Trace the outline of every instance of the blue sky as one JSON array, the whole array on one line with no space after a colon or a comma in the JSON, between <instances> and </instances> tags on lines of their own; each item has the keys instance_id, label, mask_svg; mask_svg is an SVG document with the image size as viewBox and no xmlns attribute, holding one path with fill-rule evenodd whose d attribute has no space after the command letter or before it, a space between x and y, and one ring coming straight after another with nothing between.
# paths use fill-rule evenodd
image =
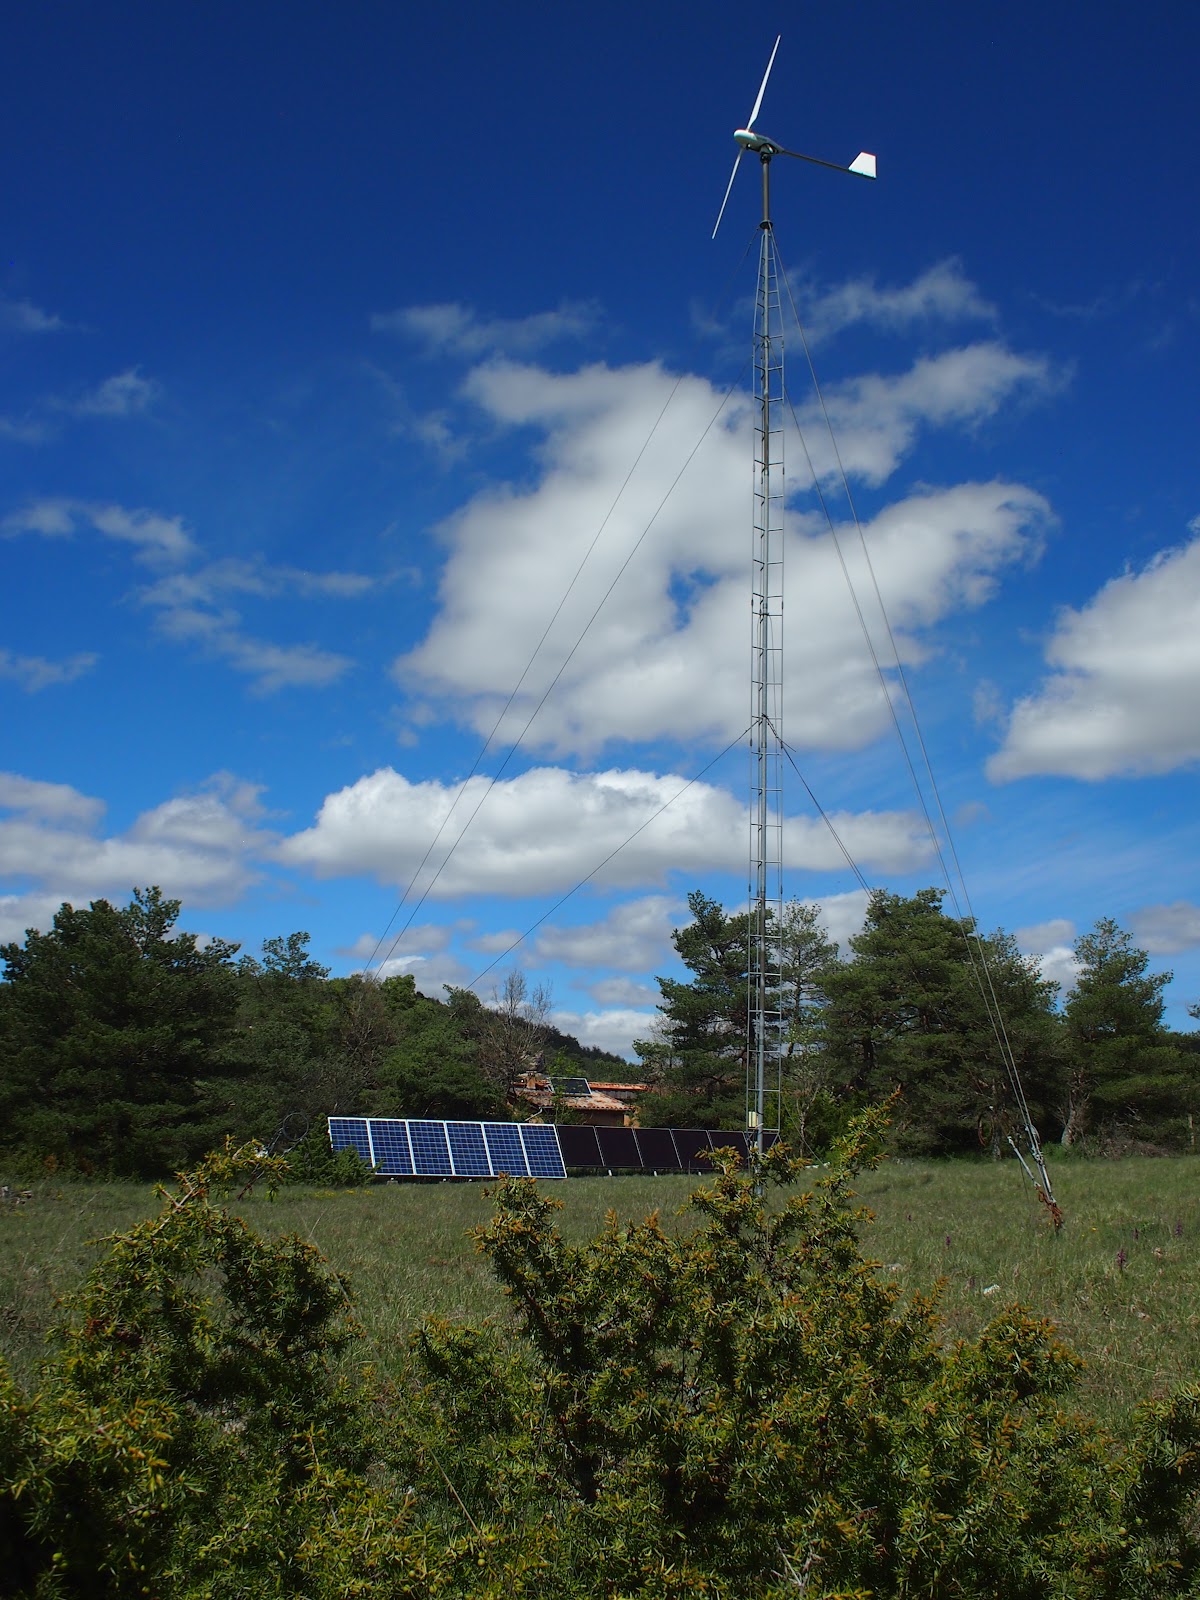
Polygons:
<instances>
[{"instance_id":1,"label":"blue sky","mask_svg":"<svg viewBox=\"0 0 1200 1600\"><path fill-rule=\"evenodd\" d=\"M717 6L132 5L19 7L0 59L0 708L0 938L47 924L56 906L155 882L185 902L184 925L245 943L301 928L336 972L385 957L430 990L479 978L485 996L515 962L552 987L561 1025L616 1049L646 1031L692 887L739 906L745 894L750 470L746 400L758 171L746 162L718 237L708 235L775 33L784 36L757 126L786 144L839 162L876 152L876 185L779 160L772 169L775 226L981 923L1013 931L1068 983L1071 939L1111 914L1175 974L1168 1018L1179 1027L1200 992L1200 451L1195 6ZM909 891L937 879L795 436L790 434L785 734L871 883ZM862 896L796 783L789 795L787 894L821 901L837 938L854 932ZM596 547L440 840L436 832L594 537ZM787 383L818 471L831 461L795 338ZM515 754L505 753L634 546L636 550ZM731 742L736 745L577 894L551 908Z\"/></svg>"}]
</instances>

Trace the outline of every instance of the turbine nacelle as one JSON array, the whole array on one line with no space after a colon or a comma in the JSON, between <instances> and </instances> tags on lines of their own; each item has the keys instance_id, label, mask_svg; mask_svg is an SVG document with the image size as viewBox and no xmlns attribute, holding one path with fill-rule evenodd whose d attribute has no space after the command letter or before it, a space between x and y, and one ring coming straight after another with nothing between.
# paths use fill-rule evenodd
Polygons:
<instances>
[{"instance_id":1,"label":"turbine nacelle","mask_svg":"<svg viewBox=\"0 0 1200 1600\"><path fill-rule=\"evenodd\" d=\"M715 237L724 213L742 155L748 152L759 155L764 164L779 154L871 179L876 179L876 157L868 152L861 152L848 167L789 150L755 131L754 127L763 99L766 86L780 41L777 37L747 125L736 130L733 135L738 150L713 233ZM766 176L764 171L764 227L770 225L766 215Z\"/></svg>"},{"instance_id":2,"label":"turbine nacelle","mask_svg":"<svg viewBox=\"0 0 1200 1600\"><path fill-rule=\"evenodd\" d=\"M763 155L772 156L777 154L786 153L783 148L772 141L748 128L735 130L733 137L737 144L744 150Z\"/></svg>"}]
</instances>

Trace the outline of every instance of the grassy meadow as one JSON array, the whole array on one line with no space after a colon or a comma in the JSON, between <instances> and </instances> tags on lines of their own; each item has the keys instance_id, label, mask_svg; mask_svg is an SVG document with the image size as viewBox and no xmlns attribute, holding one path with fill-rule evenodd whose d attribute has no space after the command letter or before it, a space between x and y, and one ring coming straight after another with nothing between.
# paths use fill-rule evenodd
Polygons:
<instances>
[{"instance_id":1,"label":"grassy meadow","mask_svg":"<svg viewBox=\"0 0 1200 1600\"><path fill-rule=\"evenodd\" d=\"M1052 1169L1066 1224L1057 1235L1016 1163L892 1161L860 1180L859 1193L875 1216L863 1229L864 1250L905 1290L927 1290L940 1283L947 1338L974 1334L1003 1303L1017 1300L1056 1321L1062 1336L1087 1362L1078 1395L1081 1407L1116 1427L1137 1402L1193 1380L1200 1371L1200 1164L1194 1159L1129 1158L1118 1161L1067 1161ZM253 1227L267 1233L295 1232L318 1247L348 1285L380 1366L395 1369L403 1360L409 1333L430 1312L472 1320L503 1314L503 1300L466 1233L490 1214L489 1185L474 1183L378 1185L350 1192L286 1189L273 1200L256 1191L236 1207ZM30 1384L61 1298L79 1282L103 1248L101 1240L158 1210L154 1190L146 1184L39 1184L27 1204L0 1206L0 1351L20 1380ZM630 1219L656 1209L671 1220L701 1179L632 1177L574 1179L547 1187L565 1203L559 1220L568 1237L581 1241L596 1232L609 1208Z\"/></svg>"}]
</instances>

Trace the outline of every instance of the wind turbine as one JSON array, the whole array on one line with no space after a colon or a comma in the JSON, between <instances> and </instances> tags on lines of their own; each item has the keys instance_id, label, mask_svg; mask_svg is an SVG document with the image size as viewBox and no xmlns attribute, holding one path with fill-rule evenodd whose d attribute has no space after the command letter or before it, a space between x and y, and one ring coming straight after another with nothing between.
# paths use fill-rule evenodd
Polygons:
<instances>
[{"instance_id":1,"label":"wind turbine","mask_svg":"<svg viewBox=\"0 0 1200 1600\"><path fill-rule=\"evenodd\" d=\"M733 133L738 150L713 233L719 229L743 153L757 154L761 162L763 208L754 337L755 471L752 571L752 640L750 772L751 801L746 1074L746 1126L761 1156L768 1132L779 1133L782 1107L782 1035L783 822L782 661L784 473L781 409L784 393L779 269L769 208L769 168L778 154L871 179L876 177L876 156L864 151L847 167L789 150L753 130L781 39L777 37L747 124Z\"/></svg>"}]
</instances>

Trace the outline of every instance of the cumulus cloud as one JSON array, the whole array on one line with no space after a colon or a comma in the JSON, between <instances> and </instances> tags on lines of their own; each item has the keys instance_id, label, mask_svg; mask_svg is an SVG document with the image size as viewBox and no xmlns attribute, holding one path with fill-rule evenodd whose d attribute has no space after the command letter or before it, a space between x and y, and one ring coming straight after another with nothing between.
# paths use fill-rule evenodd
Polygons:
<instances>
[{"instance_id":1,"label":"cumulus cloud","mask_svg":"<svg viewBox=\"0 0 1200 1600\"><path fill-rule=\"evenodd\" d=\"M870 374L833 387L825 394L826 404L838 444L838 454L847 472L875 485L884 482L913 447L921 430L932 427L974 426L995 415L1012 397L1045 395L1059 388L1064 380L1044 358L1017 354L998 342L983 342L918 359L907 372L896 375ZM838 467L816 402L799 414L816 473L822 478L834 477Z\"/></svg>"},{"instance_id":2,"label":"cumulus cloud","mask_svg":"<svg viewBox=\"0 0 1200 1600\"><path fill-rule=\"evenodd\" d=\"M0 329L18 334L33 334L62 331L67 325L60 316L44 311L27 299L16 300L0 295Z\"/></svg>"},{"instance_id":3,"label":"cumulus cloud","mask_svg":"<svg viewBox=\"0 0 1200 1600\"><path fill-rule=\"evenodd\" d=\"M144 603L163 608L215 605L227 594L243 594L260 597L273 597L290 593L331 598L358 598L380 585L381 579L366 574L340 571L315 572L289 566L277 566L261 561L228 558L187 571L174 572L141 589L139 597Z\"/></svg>"},{"instance_id":4,"label":"cumulus cloud","mask_svg":"<svg viewBox=\"0 0 1200 1600\"><path fill-rule=\"evenodd\" d=\"M731 535L746 526L745 473L751 418L697 377L678 380L655 366L614 370L595 366L563 377L510 363L492 364L471 376L470 388L495 421L543 430L534 487L492 489L474 498L440 530L449 547L436 614L424 641L394 664L395 677L413 694L488 732L552 616L549 633L498 734L505 742L517 737L560 669L553 696L537 715L528 739L553 755L589 755L612 739L639 741L665 736L725 743L745 725L746 577L749 539ZM986 601L1005 565L1035 557L1050 512L1042 497L1019 485L997 482L926 491L890 507L865 529L904 661L918 661L934 642L919 636L951 611ZM784 665L789 684L805 692L786 694L788 741L831 749L857 748L884 730L888 715L868 652L853 645L858 628L836 554L815 519L791 518L786 543L786 607L801 607L807 626L790 637ZM627 483L629 468L653 430L653 438ZM553 614L587 555L581 578ZM590 621L611 584L613 595Z\"/></svg>"},{"instance_id":5,"label":"cumulus cloud","mask_svg":"<svg viewBox=\"0 0 1200 1600\"><path fill-rule=\"evenodd\" d=\"M539 960L559 960L572 967L611 968L626 972L644 972L668 959L671 953L671 935L674 927L688 920L686 904L666 895L652 895L618 903L599 922L573 926L546 926L539 932L534 949Z\"/></svg>"},{"instance_id":6,"label":"cumulus cloud","mask_svg":"<svg viewBox=\"0 0 1200 1600\"><path fill-rule=\"evenodd\" d=\"M1172 903L1149 905L1136 912L1131 919L1132 931L1137 942L1153 955L1172 954L1200 946L1200 905L1181 900Z\"/></svg>"},{"instance_id":7,"label":"cumulus cloud","mask_svg":"<svg viewBox=\"0 0 1200 1600\"><path fill-rule=\"evenodd\" d=\"M657 1013L627 1008L615 1007L610 1009L582 1012L564 1010L552 1012L550 1020L556 1028L575 1037L584 1045L596 1047L632 1059L634 1039L646 1039L658 1018Z\"/></svg>"},{"instance_id":8,"label":"cumulus cloud","mask_svg":"<svg viewBox=\"0 0 1200 1600\"><path fill-rule=\"evenodd\" d=\"M135 509L61 498L38 500L7 515L0 524L0 531L6 535L33 534L48 538L70 538L82 528L88 528L116 541L132 545L138 559L153 563L186 561L194 554L195 546L181 518L166 516L143 508Z\"/></svg>"},{"instance_id":9,"label":"cumulus cloud","mask_svg":"<svg viewBox=\"0 0 1200 1600\"><path fill-rule=\"evenodd\" d=\"M105 380L95 388L68 402L62 402L63 408L79 416L117 418L140 414L156 402L161 393L161 386L153 380L143 377L139 368L130 368Z\"/></svg>"},{"instance_id":10,"label":"cumulus cloud","mask_svg":"<svg viewBox=\"0 0 1200 1600\"><path fill-rule=\"evenodd\" d=\"M720 787L632 769L580 773L541 767L496 784L465 831L490 782L478 776L460 787L431 780L413 783L387 766L326 797L313 826L280 842L278 859L314 871L318 876L367 875L398 886L410 883L431 840L454 804L453 813L416 887L439 898L488 893L523 896L568 890L590 873L600 887L644 887L676 872L743 869L749 820L744 805ZM927 847L914 814L870 812L834 816L835 827L856 858L890 870L909 870L927 857ZM799 869L827 869L842 864L838 847L823 825L806 817L784 823L786 858Z\"/></svg>"},{"instance_id":11,"label":"cumulus cloud","mask_svg":"<svg viewBox=\"0 0 1200 1600\"><path fill-rule=\"evenodd\" d=\"M0 810L29 814L45 822L58 824L69 823L91 825L99 821L105 809L103 801L85 795L70 785L35 780L13 773L0 773Z\"/></svg>"},{"instance_id":12,"label":"cumulus cloud","mask_svg":"<svg viewBox=\"0 0 1200 1600\"><path fill-rule=\"evenodd\" d=\"M470 980L472 972L451 953L438 952L432 955L411 954L392 957L373 967L371 973L381 981L394 976L412 975L417 992L440 1001L445 1000L445 987L466 987Z\"/></svg>"},{"instance_id":13,"label":"cumulus cloud","mask_svg":"<svg viewBox=\"0 0 1200 1600\"><path fill-rule=\"evenodd\" d=\"M855 890L839 894L829 895L819 900L805 899L804 904L816 905L820 913L820 922L829 938L839 946L842 952L846 953L849 939L862 931L865 919L869 896L867 890Z\"/></svg>"},{"instance_id":14,"label":"cumulus cloud","mask_svg":"<svg viewBox=\"0 0 1200 1600\"><path fill-rule=\"evenodd\" d=\"M175 641L191 643L252 679L252 691L263 696L292 687L326 687L344 675L353 664L349 658L312 645L277 645L241 631L239 614L233 611L215 612L180 606L164 610L157 619L161 633Z\"/></svg>"},{"instance_id":15,"label":"cumulus cloud","mask_svg":"<svg viewBox=\"0 0 1200 1600\"><path fill-rule=\"evenodd\" d=\"M996 308L982 297L976 285L965 275L960 259L949 258L927 269L907 285L879 287L874 278L862 277L805 298L805 321L810 340L826 338L860 322L882 330L905 332L918 325L936 322L975 320L995 321Z\"/></svg>"},{"instance_id":16,"label":"cumulus cloud","mask_svg":"<svg viewBox=\"0 0 1200 1600\"><path fill-rule=\"evenodd\" d=\"M598 980L588 985L588 992L600 1007L618 1007L638 1009L656 1005L660 997L660 990L654 985L625 977L615 977Z\"/></svg>"},{"instance_id":17,"label":"cumulus cloud","mask_svg":"<svg viewBox=\"0 0 1200 1600\"><path fill-rule=\"evenodd\" d=\"M50 686L69 683L85 675L95 667L99 657L93 653L81 652L55 662L40 656L22 656L0 648L0 678L15 682L27 693L36 693Z\"/></svg>"},{"instance_id":18,"label":"cumulus cloud","mask_svg":"<svg viewBox=\"0 0 1200 1600\"><path fill-rule=\"evenodd\" d=\"M600 309L594 302L564 302L557 310L532 314L521 318L483 317L473 308L454 301L408 307L371 316L372 331L399 334L419 342L430 356L447 350L471 358L497 352L528 354L562 340L585 338L599 321Z\"/></svg>"},{"instance_id":19,"label":"cumulus cloud","mask_svg":"<svg viewBox=\"0 0 1200 1600\"><path fill-rule=\"evenodd\" d=\"M66 785L47 783L14 774L2 774L0 782L0 826L0 875L14 881L35 881L31 894L55 908L64 900L85 901L102 896L124 901L135 884L158 883L167 894L201 904L225 903L241 894L258 876L251 859L270 841L262 827L257 788L220 773L203 788L171 799L141 814L124 834L105 836L100 830L104 804Z\"/></svg>"},{"instance_id":20,"label":"cumulus cloud","mask_svg":"<svg viewBox=\"0 0 1200 1600\"><path fill-rule=\"evenodd\" d=\"M1018 947L1023 953L1036 957L1042 977L1059 984L1064 993L1072 988L1080 969L1072 947L1076 931L1074 922L1060 918L1017 929L1014 936Z\"/></svg>"},{"instance_id":21,"label":"cumulus cloud","mask_svg":"<svg viewBox=\"0 0 1200 1600\"><path fill-rule=\"evenodd\" d=\"M1052 671L1035 693L1018 701L1012 710L1003 747L988 760L988 776L999 782L1037 774L1053 774L1089 780L1164 773L1200 759L1200 580L1200 522L1191 524L1194 537L1187 545L1161 552L1146 567L1111 580L1082 609L1063 608L1044 652Z\"/></svg>"}]
</instances>

